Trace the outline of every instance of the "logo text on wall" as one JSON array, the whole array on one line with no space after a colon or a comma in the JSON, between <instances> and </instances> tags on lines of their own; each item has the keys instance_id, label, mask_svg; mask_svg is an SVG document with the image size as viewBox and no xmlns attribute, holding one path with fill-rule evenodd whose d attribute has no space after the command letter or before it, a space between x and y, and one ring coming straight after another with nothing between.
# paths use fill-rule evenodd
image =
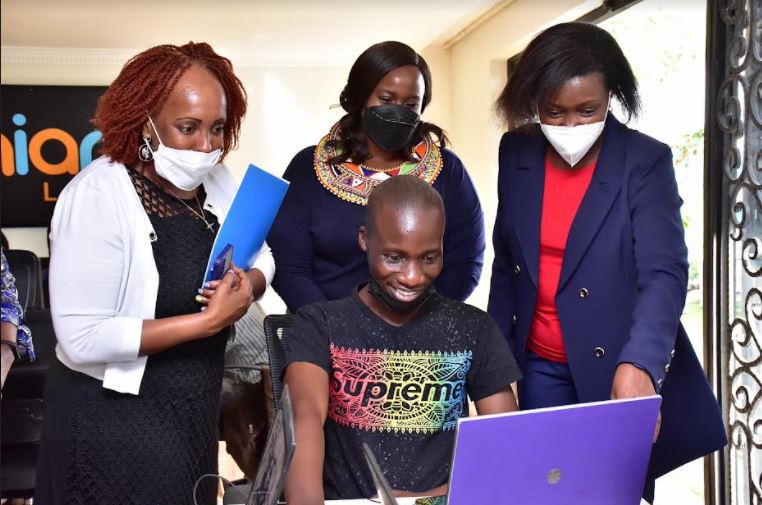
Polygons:
<instances>
[{"instance_id":1,"label":"logo text on wall","mask_svg":"<svg viewBox=\"0 0 762 505\"><path fill-rule=\"evenodd\" d=\"M0 134L0 167L2 175L6 177L27 176L32 169L49 176L67 175L71 176L75 175L92 161L93 149L101 137L101 132L96 130L88 133L78 141L69 133L59 128L45 128L31 134L24 128L27 123L27 117L21 113L15 113L12 118L12 123L17 127L12 133L13 142L4 134ZM43 147L50 142L59 144L64 153L62 160L50 160L45 157ZM45 181L40 189L43 200L47 202L56 201L57 195L52 195L49 182Z\"/></svg>"}]
</instances>

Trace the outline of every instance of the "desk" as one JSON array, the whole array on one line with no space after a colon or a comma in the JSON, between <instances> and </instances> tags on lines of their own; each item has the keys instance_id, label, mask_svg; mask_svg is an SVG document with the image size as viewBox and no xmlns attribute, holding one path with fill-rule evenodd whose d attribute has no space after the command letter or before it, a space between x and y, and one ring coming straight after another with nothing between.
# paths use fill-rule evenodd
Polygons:
<instances>
[{"instance_id":1,"label":"desk","mask_svg":"<svg viewBox=\"0 0 762 505\"><path fill-rule=\"evenodd\" d=\"M379 505L379 501L374 501L366 499L357 499L353 500L335 500L325 501L326 505ZM397 499L399 505L414 505L416 498L414 497L402 497Z\"/></svg>"},{"instance_id":2,"label":"desk","mask_svg":"<svg viewBox=\"0 0 762 505\"><path fill-rule=\"evenodd\" d=\"M365 499L353 499L351 500L329 500L324 503L327 505L379 505L380 503L377 499L376 501ZM403 498L397 498L398 504L401 505L414 505L416 498L414 497L405 497ZM242 502L240 503L234 500L226 501L224 502L233 505L246 505Z\"/></svg>"},{"instance_id":3,"label":"desk","mask_svg":"<svg viewBox=\"0 0 762 505\"><path fill-rule=\"evenodd\" d=\"M379 501L374 501L366 499L355 499L351 500L330 500L325 502L326 505L379 505ZM397 499L399 505L414 505L416 498L412 497L402 497ZM649 505L646 501L642 500L640 505Z\"/></svg>"},{"instance_id":4,"label":"desk","mask_svg":"<svg viewBox=\"0 0 762 505\"><path fill-rule=\"evenodd\" d=\"M378 505L378 502L365 499L358 499L356 500L341 500L325 501L326 505ZM397 498L399 505L414 505L415 498ZM648 505L647 501L641 500L641 505Z\"/></svg>"}]
</instances>

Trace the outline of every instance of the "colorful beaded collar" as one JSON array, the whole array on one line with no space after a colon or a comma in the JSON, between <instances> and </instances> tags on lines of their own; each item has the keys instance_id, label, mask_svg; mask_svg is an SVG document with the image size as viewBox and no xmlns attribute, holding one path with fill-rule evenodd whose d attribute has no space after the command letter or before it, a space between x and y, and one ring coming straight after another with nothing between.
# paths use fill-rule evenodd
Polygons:
<instances>
[{"instance_id":1,"label":"colorful beaded collar","mask_svg":"<svg viewBox=\"0 0 762 505\"><path fill-rule=\"evenodd\" d=\"M315 150L314 165L318 179L323 186L334 195L346 201L361 205L366 206L368 197L375 187L388 178L399 175L414 175L424 180L429 184L433 184L440 172L442 167L441 151L428 135L413 150L413 158L417 161L410 161L385 170L378 170L364 165L347 162L339 164L332 164L327 161L337 154L336 148L332 147L339 138L340 129L338 123L333 126L328 134L322 138Z\"/></svg>"}]
</instances>

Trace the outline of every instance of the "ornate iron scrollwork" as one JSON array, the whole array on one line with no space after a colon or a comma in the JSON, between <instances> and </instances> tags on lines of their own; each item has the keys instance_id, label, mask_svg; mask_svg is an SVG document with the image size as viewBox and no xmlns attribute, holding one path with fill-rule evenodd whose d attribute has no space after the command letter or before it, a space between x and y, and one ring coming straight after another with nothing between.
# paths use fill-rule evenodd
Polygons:
<instances>
[{"instance_id":1,"label":"ornate iron scrollwork","mask_svg":"<svg viewBox=\"0 0 762 505\"><path fill-rule=\"evenodd\" d=\"M730 503L734 505L762 505L762 113L762 0L725 0L720 3L720 19L725 26L726 74L717 96L716 119L723 136L724 209L727 243L727 277L722 295L727 299L723 316L724 331L723 368L727 392L725 404L730 441L726 454Z\"/></svg>"}]
</instances>

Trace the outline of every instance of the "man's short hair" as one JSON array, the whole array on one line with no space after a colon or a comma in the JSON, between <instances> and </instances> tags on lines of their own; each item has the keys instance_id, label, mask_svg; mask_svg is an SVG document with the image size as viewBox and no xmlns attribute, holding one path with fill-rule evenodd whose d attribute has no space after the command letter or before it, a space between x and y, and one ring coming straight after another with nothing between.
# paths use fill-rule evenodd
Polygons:
<instances>
[{"instance_id":1,"label":"man's short hair","mask_svg":"<svg viewBox=\"0 0 762 505\"><path fill-rule=\"evenodd\" d=\"M440 194L427 182L413 175L402 175L389 178L374 189L369 196L365 214L365 228L370 231L374 223L374 216L385 206L401 210L410 208L418 210L438 209L444 217L444 205Z\"/></svg>"}]
</instances>

